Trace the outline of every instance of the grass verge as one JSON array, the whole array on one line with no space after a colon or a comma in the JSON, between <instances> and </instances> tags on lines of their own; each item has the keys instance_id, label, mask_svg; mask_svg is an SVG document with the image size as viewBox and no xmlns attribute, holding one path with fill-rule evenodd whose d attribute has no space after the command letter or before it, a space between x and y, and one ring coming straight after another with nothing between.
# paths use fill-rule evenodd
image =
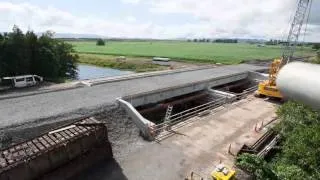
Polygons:
<instances>
[{"instance_id":1,"label":"grass verge","mask_svg":"<svg viewBox=\"0 0 320 180\"><path fill-rule=\"evenodd\" d=\"M106 67L123 70L128 70L138 72L147 72L152 71L163 70L167 69L167 67L153 64L151 60L149 60L141 58L128 58L125 60L116 60L116 56L112 56L93 54L79 54L79 62L85 64L89 64L98 66L102 67Z\"/></svg>"}]
</instances>

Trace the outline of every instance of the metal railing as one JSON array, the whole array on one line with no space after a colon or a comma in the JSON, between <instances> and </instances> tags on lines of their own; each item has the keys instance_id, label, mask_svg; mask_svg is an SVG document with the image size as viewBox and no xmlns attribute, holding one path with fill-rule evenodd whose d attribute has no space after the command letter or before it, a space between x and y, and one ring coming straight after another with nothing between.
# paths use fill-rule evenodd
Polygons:
<instances>
[{"instance_id":1,"label":"metal railing","mask_svg":"<svg viewBox=\"0 0 320 180\"><path fill-rule=\"evenodd\" d=\"M189 118L201 115L202 112L214 109L227 104L230 104L235 101L238 100L245 98L250 94L255 91L256 91L257 87L258 86L254 86L247 89L246 89L241 93L232 93L237 96L230 98L226 97L220 98L192 108L186 110L169 116L163 123L158 124L154 126L155 133L158 135L162 132L166 130L171 129L171 127L180 123L184 121Z\"/></svg>"},{"instance_id":2,"label":"metal railing","mask_svg":"<svg viewBox=\"0 0 320 180\"><path fill-rule=\"evenodd\" d=\"M230 100L227 98L220 98L220 99L212 101L209 102L189 109L170 116L168 118L165 122L155 125L155 127L154 127L158 133L159 133L167 128L169 127L167 126L172 126L177 124L185 120L198 115L202 112L208 110L216 108L222 105L227 103Z\"/></svg>"},{"instance_id":3,"label":"metal railing","mask_svg":"<svg viewBox=\"0 0 320 180\"><path fill-rule=\"evenodd\" d=\"M228 91L225 92L235 95L236 95L235 99L241 99L246 97L250 94L256 91L258 87L258 85L257 85L250 87L246 89L244 89L242 93L236 93Z\"/></svg>"}]
</instances>

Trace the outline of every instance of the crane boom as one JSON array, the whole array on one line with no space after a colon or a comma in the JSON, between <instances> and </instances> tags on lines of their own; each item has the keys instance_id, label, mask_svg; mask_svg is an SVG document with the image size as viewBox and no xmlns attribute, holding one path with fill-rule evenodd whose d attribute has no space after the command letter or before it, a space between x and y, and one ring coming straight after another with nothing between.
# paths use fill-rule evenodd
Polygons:
<instances>
[{"instance_id":1,"label":"crane boom","mask_svg":"<svg viewBox=\"0 0 320 180\"><path fill-rule=\"evenodd\" d=\"M283 59L284 63L288 63L291 59L295 51L297 44L298 39L300 35L301 29L309 6L309 2L312 0L299 0L297 9L292 23L291 24L290 30L288 35L287 40L285 43L285 45L282 56L282 61Z\"/></svg>"}]
</instances>

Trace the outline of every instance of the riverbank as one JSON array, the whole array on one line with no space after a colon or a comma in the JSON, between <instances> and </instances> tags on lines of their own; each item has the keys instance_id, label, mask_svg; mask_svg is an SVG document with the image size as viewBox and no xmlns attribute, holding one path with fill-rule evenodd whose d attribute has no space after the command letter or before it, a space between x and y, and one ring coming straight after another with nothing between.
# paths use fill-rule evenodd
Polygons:
<instances>
[{"instance_id":1,"label":"riverbank","mask_svg":"<svg viewBox=\"0 0 320 180\"><path fill-rule=\"evenodd\" d=\"M137 72L146 72L164 70L169 69L167 68L169 67L152 64L152 60L150 59L128 57L124 60L117 60L117 56L102 55L90 54L78 54L79 56L79 63L85 64L89 64L102 67L107 67L122 70L127 70Z\"/></svg>"}]
</instances>

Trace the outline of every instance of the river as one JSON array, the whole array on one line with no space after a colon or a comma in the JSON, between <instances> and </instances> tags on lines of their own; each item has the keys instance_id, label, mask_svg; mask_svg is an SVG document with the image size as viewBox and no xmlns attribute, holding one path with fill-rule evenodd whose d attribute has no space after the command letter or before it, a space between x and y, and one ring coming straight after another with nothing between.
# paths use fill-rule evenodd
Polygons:
<instances>
[{"instance_id":1,"label":"river","mask_svg":"<svg viewBox=\"0 0 320 180\"><path fill-rule=\"evenodd\" d=\"M105 77L109 77L123 75L135 73L131 71L125 71L116 69L101 67L91 65L83 64L78 64L78 78L76 79L80 80L91 79Z\"/></svg>"}]
</instances>

